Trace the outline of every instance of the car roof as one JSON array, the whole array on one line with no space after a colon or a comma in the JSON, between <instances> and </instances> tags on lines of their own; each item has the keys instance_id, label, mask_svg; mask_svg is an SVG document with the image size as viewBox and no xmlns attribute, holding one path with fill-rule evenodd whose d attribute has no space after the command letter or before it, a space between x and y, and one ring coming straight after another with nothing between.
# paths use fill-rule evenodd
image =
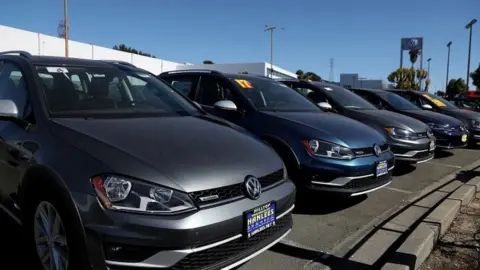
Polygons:
<instances>
[{"instance_id":1,"label":"car roof","mask_svg":"<svg viewBox=\"0 0 480 270\"><path fill-rule=\"evenodd\" d=\"M187 69L183 70L175 70L163 72L158 75L159 77L178 74L188 73L191 74L215 74L223 76L228 78L241 79L262 79L271 81L272 79L266 76L259 75L255 74L246 74L230 73L207 69Z\"/></svg>"},{"instance_id":2,"label":"car roof","mask_svg":"<svg viewBox=\"0 0 480 270\"><path fill-rule=\"evenodd\" d=\"M368 92L377 93L385 92L385 90L379 89L363 88L350 88L353 90L364 91Z\"/></svg>"}]
</instances>

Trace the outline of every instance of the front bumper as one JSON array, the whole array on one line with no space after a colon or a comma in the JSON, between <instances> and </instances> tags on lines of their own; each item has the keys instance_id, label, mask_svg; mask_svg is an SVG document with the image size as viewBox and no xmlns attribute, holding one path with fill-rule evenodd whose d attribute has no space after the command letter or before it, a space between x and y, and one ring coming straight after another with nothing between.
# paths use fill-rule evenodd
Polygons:
<instances>
[{"instance_id":1,"label":"front bumper","mask_svg":"<svg viewBox=\"0 0 480 270\"><path fill-rule=\"evenodd\" d=\"M388 150L377 156L373 155L364 157L359 157L350 161L344 160L337 160L322 158L312 158L309 163L301 165L300 181L299 185L309 190L334 192L340 194L348 196L355 196L371 192L390 184L392 177L392 171L395 164L395 160L392 152ZM376 172L377 164L381 161L386 161L389 170L386 174L376 177Z\"/></svg>"},{"instance_id":2,"label":"front bumper","mask_svg":"<svg viewBox=\"0 0 480 270\"><path fill-rule=\"evenodd\" d=\"M434 132L435 136L437 140L436 142L437 144L437 148L444 149L451 149L464 147L467 145L468 139L468 133L460 132L453 133L441 132ZM463 141L461 137L466 136L467 140Z\"/></svg>"},{"instance_id":3,"label":"front bumper","mask_svg":"<svg viewBox=\"0 0 480 270\"><path fill-rule=\"evenodd\" d=\"M238 266L259 254L285 237L290 231L292 227L292 220L291 213L294 207L295 195L295 187L291 181L286 181L262 193L261 197L255 201L245 198L229 202L182 215L164 216L143 215L110 211L106 211L100 207L95 197L89 195L88 199L90 203L88 211L81 213L86 233L86 241L89 259L94 269L110 270L117 269L143 269L147 268L184 270L191 269L230 269ZM276 225L269 228L247 239L244 235L245 225L244 212L272 201L276 202ZM80 198L84 203L86 198Z\"/></svg>"},{"instance_id":4,"label":"front bumper","mask_svg":"<svg viewBox=\"0 0 480 270\"><path fill-rule=\"evenodd\" d=\"M420 163L428 161L434 158L434 149L431 149L430 145L433 140L435 146L435 139L424 138L417 141L411 141L390 139L389 141L391 150L394 154L397 161L405 162L410 163Z\"/></svg>"},{"instance_id":5,"label":"front bumper","mask_svg":"<svg viewBox=\"0 0 480 270\"><path fill-rule=\"evenodd\" d=\"M475 128L471 127L470 129L469 127L469 140L473 141L478 142L480 141L480 128Z\"/></svg>"}]
</instances>

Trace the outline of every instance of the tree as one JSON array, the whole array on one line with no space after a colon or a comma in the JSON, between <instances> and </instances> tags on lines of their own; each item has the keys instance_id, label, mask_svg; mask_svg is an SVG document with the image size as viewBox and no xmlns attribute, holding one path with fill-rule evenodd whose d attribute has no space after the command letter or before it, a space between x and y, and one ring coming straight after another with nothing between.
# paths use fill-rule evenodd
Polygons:
<instances>
[{"instance_id":1,"label":"tree","mask_svg":"<svg viewBox=\"0 0 480 270\"><path fill-rule=\"evenodd\" d=\"M124 44L119 44L121 45L116 46L118 45L113 46L113 49L125 52L136 54L149 57L156 58L155 56L148 53L147 53L137 50L134 48L129 47Z\"/></svg>"},{"instance_id":2,"label":"tree","mask_svg":"<svg viewBox=\"0 0 480 270\"><path fill-rule=\"evenodd\" d=\"M449 98L452 98L459 94L467 91L469 89L468 88L465 81L464 82L463 78L459 78L457 79L451 79L447 85L446 94Z\"/></svg>"},{"instance_id":3,"label":"tree","mask_svg":"<svg viewBox=\"0 0 480 270\"><path fill-rule=\"evenodd\" d=\"M479 90L480 92L480 62L479 65L477 69L473 72L470 75L470 76L472 80L473 85L476 86L478 92Z\"/></svg>"},{"instance_id":4,"label":"tree","mask_svg":"<svg viewBox=\"0 0 480 270\"><path fill-rule=\"evenodd\" d=\"M421 54L421 51L418 49L413 49L409 51L410 61L412 65L412 67L413 67L417 60L419 55Z\"/></svg>"},{"instance_id":5,"label":"tree","mask_svg":"<svg viewBox=\"0 0 480 270\"><path fill-rule=\"evenodd\" d=\"M420 69L416 69L412 67L410 68L400 68L390 73L388 77L387 76L388 81L395 84L395 88L397 89L416 90L420 90L427 91L430 84L430 80L426 80L425 86L422 90L420 87L420 81L426 79L428 74L427 70Z\"/></svg>"},{"instance_id":6,"label":"tree","mask_svg":"<svg viewBox=\"0 0 480 270\"><path fill-rule=\"evenodd\" d=\"M214 62L210 60L205 60L204 59L203 64L214 64Z\"/></svg>"},{"instance_id":7,"label":"tree","mask_svg":"<svg viewBox=\"0 0 480 270\"><path fill-rule=\"evenodd\" d=\"M439 90L434 94L441 97L445 97L445 92L444 92L440 90Z\"/></svg>"},{"instance_id":8,"label":"tree","mask_svg":"<svg viewBox=\"0 0 480 270\"><path fill-rule=\"evenodd\" d=\"M316 74L317 73L311 72L306 72L306 73L302 70L300 69L296 71L297 78L301 80L302 80L321 81L321 77Z\"/></svg>"}]
</instances>

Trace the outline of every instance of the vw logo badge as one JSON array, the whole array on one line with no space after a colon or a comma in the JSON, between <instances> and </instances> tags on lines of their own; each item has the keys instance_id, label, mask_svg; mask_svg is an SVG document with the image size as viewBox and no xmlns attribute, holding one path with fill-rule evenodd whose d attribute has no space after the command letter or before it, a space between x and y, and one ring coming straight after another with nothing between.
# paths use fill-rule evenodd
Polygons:
<instances>
[{"instance_id":1,"label":"vw logo badge","mask_svg":"<svg viewBox=\"0 0 480 270\"><path fill-rule=\"evenodd\" d=\"M417 47L418 45L418 40L416 39L410 39L408 42L408 47L411 49L413 49Z\"/></svg>"},{"instance_id":2,"label":"vw logo badge","mask_svg":"<svg viewBox=\"0 0 480 270\"><path fill-rule=\"evenodd\" d=\"M379 156L382 152L382 151L379 145L375 144L373 148L374 148L374 152L376 156Z\"/></svg>"},{"instance_id":3,"label":"vw logo badge","mask_svg":"<svg viewBox=\"0 0 480 270\"><path fill-rule=\"evenodd\" d=\"M258 179L252 176L247 176L244 183L246 193L249 198L255 200L259 198L261 194L262 190L262 188L260 183Z\"/></svg>"}]
</instances>

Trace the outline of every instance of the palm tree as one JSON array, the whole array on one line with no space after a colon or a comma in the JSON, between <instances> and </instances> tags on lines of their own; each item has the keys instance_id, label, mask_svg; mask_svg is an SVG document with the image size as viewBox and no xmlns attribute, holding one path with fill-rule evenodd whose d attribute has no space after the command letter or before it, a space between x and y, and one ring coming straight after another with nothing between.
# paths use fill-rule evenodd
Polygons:
<instances>
[{"instance_id":1,"label":"palm tree","mask_svg":"<svg viewBox=\"0 0 480 270\"><path fill-rule=\"evenodd\" d=\"M421 51L418 49L413 49L409 51L410 59L410 60L412 64L412 69L417 60L419 55L421 54Z\"/></svg>"}]
</instances>

